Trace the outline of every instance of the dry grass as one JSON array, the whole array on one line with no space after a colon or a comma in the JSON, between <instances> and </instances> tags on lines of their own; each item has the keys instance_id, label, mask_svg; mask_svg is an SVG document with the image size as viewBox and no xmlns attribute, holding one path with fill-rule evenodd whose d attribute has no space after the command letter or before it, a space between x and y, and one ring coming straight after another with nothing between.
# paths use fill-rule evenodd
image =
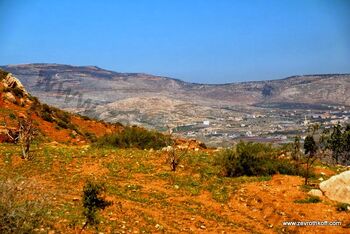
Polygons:
<instances>
[{"instance_id":1,"label":"dry grass","mask_svg":"<svg viewBox=\"0 0 350 234\"><path fill-rule=\"evenodd\" d=\"M33 147L35 156L32 161L22 161L17 147L7 144L0 144L0 178L11 178L16 181L32 181L31 188L27 198L34 198L40 194L45 195L46 200L50 201L50 213L41 212L45 221L49 221L55 224L52 228L65 233L75 233L80 230L84 222L82 199L83 187L87 180L106 184L106 199L114 204L101 212L101 222L98 226L98 231L106 233L129 233L174 233L181 232L196 233L200 232L213 233L273 233L279 230L292 231L281 226L281 220L288 219L316 219L318 214L322 219L327 214L329 219L342 220L345 224L350 222L346 212L337 212L335 204L322 201L316 204L297 204L293 201L306 197L306 192L297 187L302 184L302 178L293 176L255 177L241 177L227 178L220 175L221 168L215 165L215 158L213 154L202 152L189 152L184 155L176 172L171 172L170 166L166 162L167 156L166 152L145 150L125 149L118 149L106 147L100 148L85 146L43 145L37 145ZM323 232L330 230L335 233L342 233L344 229L334 227L330 229L318 229ZM276 219L275 214L281 218L273 227L268 226ZM93 227L89 227L85 232L90 233L96 232ZM283 212L285 216L280 216L273 212ZM274 214L266 220L266 214ZM306 232L312 229L302 229ZM316 209L321 211L312 213Z\"/></svg>"}]
</instances>

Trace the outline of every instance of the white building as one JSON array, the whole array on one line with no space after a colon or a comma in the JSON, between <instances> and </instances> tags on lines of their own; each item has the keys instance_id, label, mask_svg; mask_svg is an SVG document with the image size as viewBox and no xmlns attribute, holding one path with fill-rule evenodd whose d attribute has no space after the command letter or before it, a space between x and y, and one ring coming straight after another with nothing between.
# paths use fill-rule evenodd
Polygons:
<instances>
[{"instance_id":1,"label":"white building","mask_svg":"<svg viewBox=\"0 0 350 234\"><path fill-rule=\"evenodd\" d=\"M209 126L210 125L210 121L206 120L204 122L203 120L203 125Z\"/></svg>"}]
</instances>

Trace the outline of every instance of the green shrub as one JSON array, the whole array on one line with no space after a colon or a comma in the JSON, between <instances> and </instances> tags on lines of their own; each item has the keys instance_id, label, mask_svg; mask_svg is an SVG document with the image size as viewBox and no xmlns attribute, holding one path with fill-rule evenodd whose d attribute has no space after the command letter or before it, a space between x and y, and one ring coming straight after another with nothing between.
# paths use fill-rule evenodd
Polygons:
<instances>
[{"instance_id":1,"label":"green shrub","mask_svg":"<svg viewBox=\"0 0 350 234\"><path fill-rule=\"evenodd\" d=\"M304 199L293 201L296 203L304 204L305 203L317 203L321 202L321 199L319 197L315 196L310 196Z\"/></svg>"},{"instance_id":2,"label":"green shrub","mask_svg":"<svg viewBox=\"0 0 350 234\"><path fill-rule=\"evenodd\" d=\"M30 95L28 97L30 101L35 102L33 103L38 103L39 101L37 97Z\"/></svg>"},{"instance_id":3,"label":"green shrub","mask_svg":"<svg viewBox=\"0 0 350 234\"><path fill-rule=\"evenodd\" d=\"M170 144L171 144L171 138L160 133L155 131L151 131L144 129L136 127L126 127L122 132L110 135L105 136L97 140L97 145L109 145L121 148L130 148L149 149L153 148L154 149L160 149Z\"/></svg>"},{"instance_id":4,"label":"green shrub","mask_svg":"<svg viewBox=\"0 0 350 234\"><path fill-rule=\"evenodd\" d=\"M84 120L91 120L91 118L87 116L82 115L78 115Z\"/></svg>"},{"instance_id":5,"label":"green shrub","mask_svg":"<svg viewBox=\"0 0 350 234\"><path fill-rule=\"evenodd\" d=\"M219 156L219 162L223 167L225 176L231 177L238 176L264 176L276 174L276 173L292 175L299 175L304 173L304 170L298 167L297 165L286 159L280 159L277 157L279 154L278 150L269 145L258 143L251 143L239 142L234 149L229 149L222 152Z\"/></svg>"},{"instance_id":6,"label":"green shrub","mask_svg":"<svg viewBox=\"0 0 350 234\"><path fill-rule=\"evenodd\" d=\"M42 119L48 122L53 122L54 120L50 114L51 113L46 112L42 112L41 115Z\"/></svg>"},{"instance_id":7,"label":"green shrub","mask_svg":"<svg viewBox=\"0 0 350 234\"><path fill-rule=\"evenodd\" d=\"M16 96L20 98L22 98L24 95L23 90L17 87L16 87L12 89L12 91L14 94Z\"/></svg>"},{"instance_id":8,"label":"green shrub","mask_svg":"<svg viewBox=\"0 0 350 234\"><path fill-rule=\"evenodd\" d=\"M58 120L57 123L58 126L65 129L68 129L68 124L67 123L62 121L63 120Z\"/></svg>"},{"instance_id":9,"label":"green shrub","mask_svg":"<svg viewBox=\"0 0 350 234\"><path fill-rule=\"evenodd\" d=\"M46 105L48 104L43 104L42 107L43 112L50 113L48 114L52 113L52 111L50 107L51 106Z\"/></svg>"},{"instance_id":10,"label":"green shrub","mask_svg":"<svg viewBox=\"0 0 350 234\"><path fill-rule=\"evenodd\" d=\"M104 200L105 199L101 197L101 193L105 192L105 187L101 184L91 183L93 182L88 181L84 187L83 196L83 203L84 211L83 213L86 219L86 221L82 229L82 230L88 225L97 225L99 222L97 215L98 210L102 210L111 205L112 203L108 201Z\"/></svg>"},{"instance_id":11,"label":"green shrub","mask_svg":"<svg viewBox=\"0 0 350 234\"><path fill-rule=\"evenodd\" d=\"M9 73L1 69L0 70L0 81L4 79L5 79L5 78Z\"/></svg>"},{"instance_id":12,"label":"green shrub","mask_svg":"<svg viewBox=\"0 0 350 234\"><path fill-rule=\"evenodd\" d=\"M350 204L344 203L338 203L337 206L337 211L349 211L350 209Z\"/></svg>"},{"instance_id":13,"label":"green shrub","mask_svg":"<svg viewBox=\"0 0 350 234\"><path fill-rule=\"evenodd\" d=\"M96 142L97 140L97 138L95 134L93 133L87 132L86 131L85 136L90 142Z\"/></svg>"},{"instance_id":14,"label":"green shrub","mask_svg":"<svg viewBox=\"0 0 350 234\"><path fill-rule=\"evenodd\" d=\"M9 115L10 119L15 120L16 119L16 115L14 113L10 113Z\"/></svg>"}]
</instances>

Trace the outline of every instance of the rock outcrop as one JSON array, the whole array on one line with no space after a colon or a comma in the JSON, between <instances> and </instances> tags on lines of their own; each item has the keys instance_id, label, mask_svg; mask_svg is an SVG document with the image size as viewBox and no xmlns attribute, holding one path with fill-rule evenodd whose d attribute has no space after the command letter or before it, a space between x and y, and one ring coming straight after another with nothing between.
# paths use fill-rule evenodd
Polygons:
<instances>
[{"instance_id":1,"label":"rock outcrop","mask_svg":"<svg viewBox=\"0 0 350 234\"><path fill-rule=\"evenodd\" d=\"M4 87L7 88L13 89L16 88L20 90L24 95L28 95L28 94L21 82L10 73L8 73L2 81Z\"/></svg>"},{"instance_id":2,"label":"rock outcrop","mask_svg":"<svg viewBox=\"0 0 350 234\"><path fill-rule=\"evenodd\" d=\"M349 203L350 205L350 171L345 171L345 172L338 174L323 182L319 185L321 189L325 196L332 200L343 203Z\"/></svg>"}]
</instances>

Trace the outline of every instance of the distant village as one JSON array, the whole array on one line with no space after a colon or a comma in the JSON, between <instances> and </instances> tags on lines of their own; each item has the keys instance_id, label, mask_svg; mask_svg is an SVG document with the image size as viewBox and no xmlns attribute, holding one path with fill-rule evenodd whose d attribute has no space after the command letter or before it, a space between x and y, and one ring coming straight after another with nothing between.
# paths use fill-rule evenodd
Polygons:
<instances>
[{"instance_id":1,"label":"distant village","mask_svg":"<svg viewBox=\"0 0 350 234\"><path fill-rule=\"evenodd\" d=\"M296 135L300 135L301 137L305 137L308 126L312 124L318 123L324 128L329 128L337 123L344 124L350 123L350 108L343 106L329 106L321 110L300 109L298 110L268 109L234 116L210 117L201 119L196 119L190 122L178 125L172 129L173 133L190 138L196 138L213 145L231 144L236 141L243 140L261 142L284 143L291 142Z\"/></svg>"}]
</instances>

